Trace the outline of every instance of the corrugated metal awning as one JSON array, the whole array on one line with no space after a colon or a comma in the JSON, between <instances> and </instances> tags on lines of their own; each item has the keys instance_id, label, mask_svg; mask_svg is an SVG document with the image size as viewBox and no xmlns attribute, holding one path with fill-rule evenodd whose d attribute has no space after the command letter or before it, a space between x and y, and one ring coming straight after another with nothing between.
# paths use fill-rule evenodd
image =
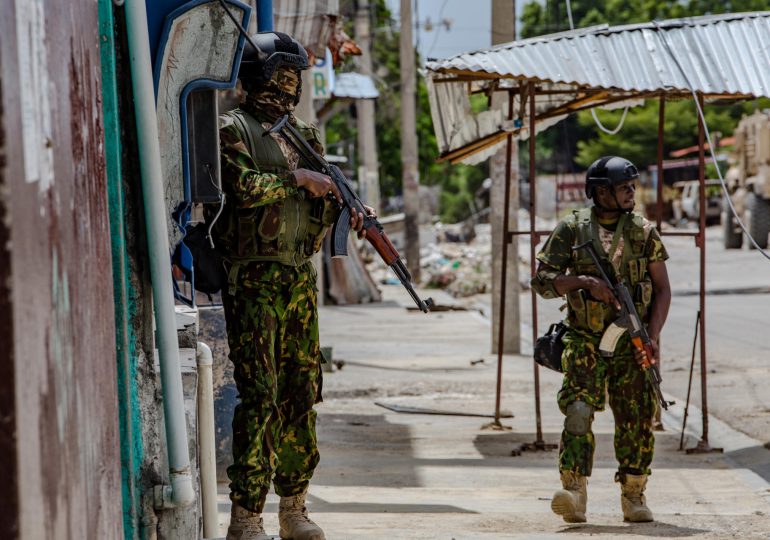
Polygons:
<instances>
[{"instance_id":1,"label":"corrugated metal awning","mask_svg":"<svg viewBox=\"0 0 770 540\"><path fill-rule=\"evenodd\" d=\"M491 154L510 132L520 138L528 137L526 108L526 83L537 83L537 132L555 123L571 112L597 106L620 106L654 96L687 97L691 88L710 99L744 99L770 95L770 12L755 12L662 21L616 27L600 26L523 40L428 63L431 106L441 157L452 161L477 162ZM492 100L496 105L480 112L472 110L469 95L482 93L499 98ZM514 89L513 120L508 122L507 96Z\"/></svg>"}]
</instances>

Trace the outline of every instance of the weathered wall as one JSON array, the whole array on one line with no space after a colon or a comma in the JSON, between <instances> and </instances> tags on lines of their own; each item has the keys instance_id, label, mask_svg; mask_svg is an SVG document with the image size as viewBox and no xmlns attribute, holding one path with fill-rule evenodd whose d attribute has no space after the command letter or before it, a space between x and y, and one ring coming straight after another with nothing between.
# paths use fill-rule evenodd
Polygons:
<instances>
[{"instance_id":1,"label":"weathered wall","mask_svg":"<svg viewBox=\"0 0 770 540\"><path fill-rule=\"evenodd\" d=\"M14 396L13 411L0 399L0 420L4 429L0 446L5 496L14 499L2 510L0 537L7 539L122 539L115 344L109 224L101 115L97 11L93 0L73 0L53 2L14 0L4 3L0 20L0 84L3 114L0 126L6 161L0 174L0 214L5 214L0 234L2 261L0 275L0 318L11 316L11 324L0 324L0 338L4 351L0 396Z\"/></svg>"},{"instance_id":2,"label":"weathered wall","mask_svg":"<svg viewBox=\"0 0 770 540\"><path fill-rule=\"evenodd\" d=\"M124 304L118 319L125 318L125 345L118 362L121 402L124 487L124 527L126 539L193 539L199 537L200 523L198 505L179 509L153 510L151 498L152 487L169 483L167 452L163 419L162 389L154 346L152 291L150 280L135 118L124 6L111 6L115 71L109 75L115 84L120 144L120 180L111 178L110 186L114 186L118 196L112 198L121 216L122 223L113 223L113 253L120 251L124 260L125 281L116 283L116 291L123 289L115 301ZM183 378L192 466L195 475L196 458L194 401L196 373L188 369ZM196 335L183 332L185 339L180 341L180 348L194 346ZM123 247L115 246L117 237L122 234Z\"/></svg>"}]
</instances>

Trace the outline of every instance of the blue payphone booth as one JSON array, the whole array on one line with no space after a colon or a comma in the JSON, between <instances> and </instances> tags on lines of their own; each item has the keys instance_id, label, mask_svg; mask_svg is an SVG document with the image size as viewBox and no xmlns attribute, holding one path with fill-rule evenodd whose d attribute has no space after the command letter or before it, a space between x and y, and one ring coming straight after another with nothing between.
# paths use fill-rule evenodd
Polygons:
<instances>
[{"instance_id":1,"label":"blue payphone booth","mask_svg":"<svg viewBox=\"0 0 770 540\"><path fill-rule=\"evenodd\" d=\"M248 27L252 8L237 0L195 0L184 2L177 0L146 0L151 50L153 57L153 72L169 240L175 264L181 269L187 280L194 284L192 257L182 240L190 223L192 206L196 203L221 203L218 130L217 90L235 87L245 37L240 29ZM194 303L194 287L188 296L176 288L176 297L189 304Z\"/></svg>"}]
</instances>

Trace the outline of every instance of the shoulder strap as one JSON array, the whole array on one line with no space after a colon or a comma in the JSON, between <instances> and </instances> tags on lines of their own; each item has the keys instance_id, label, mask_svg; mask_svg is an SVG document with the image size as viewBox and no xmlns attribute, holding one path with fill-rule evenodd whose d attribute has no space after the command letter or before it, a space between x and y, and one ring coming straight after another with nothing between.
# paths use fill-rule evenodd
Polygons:
<instances>
[{"instance_id":1,"label":"shoulder strap","mask_svg":"<svg viewBox=\"0 0 770 540\"><path fill-rule=\"evenodd\" d=\"M635 212L631 214L631 225L635 228L643 230L644 237L645 243L648 238L651 231L651 227L647 227L645 226L648 222L645 217L641 214Z\"/></svg>"},{"instance_id":2,"label":"shoulder strap","mask_svg":"<svg viewBox=\"0 0 770 540\"><path fill-rule=\"evenodd\" d=\"M614 253L616 251L621 238L623 237L624 230L628 221L628 213L623 213L618 221L609 252L608 253L609 260L612 262Z\"/></svg>"},{"instance_id":3,"label":"shoulder strap","mask_svg":"<svg viewBox=\"0 0 770 540\"><path fill-rule=\"evenodd\" d=\"M289 169L286 159L277 142L271 137L265 137L266 131L259 121L247 113L237 109L226 113L234 120L234 124L246 145L252 158L260 169L271 172Z\"/></svg>"},{"instance_id":4,"label":"shoulder strap","mask_svg":"<svg viewBox=\"0 0 770 540\"><path fill-rule=\"evenodd\" d=\"M575 210L574 213L576 217L576 221L579 223L583 223L590 224L592 213L592 209L589 207L585 207L578 210Z\"/></svg>"}]
</instances>

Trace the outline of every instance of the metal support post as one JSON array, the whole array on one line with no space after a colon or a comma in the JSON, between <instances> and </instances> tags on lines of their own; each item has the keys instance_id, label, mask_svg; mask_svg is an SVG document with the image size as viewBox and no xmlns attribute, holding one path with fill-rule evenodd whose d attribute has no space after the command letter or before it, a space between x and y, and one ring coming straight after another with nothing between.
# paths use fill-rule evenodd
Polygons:
<instances>
[{"instance_id":1,"label":"metal support post","mask_svg":"<svg viewBox=\"0 0 770 540\"><path fill-rule=\"evenodd\" d=\"M501 278L499 324L498 331L496 396L494 421L483 427L497 429L505 429L500 422L502 375L505 323L505 309L507 265L508 246L510 242L509 225L510 209L511 169L513 137L511 133L507 136L506 153L505 189L502 247L502 263ZM508 110L508 120L513 119L513 106L514 94L509 89Z\"/></svg>"},{"instance_id":2,"label":"metal support post","mask_svg":"<svg viewBox=\"0 0 770 540\"><path fill-rule=\"evenodd\" d=\"M657 229L660 235L662 231L663 199L664 175L663 164L664 142L665 114L665 95L661 95L659 102L658 142L657 151L657 174L656 191L657 195L656 200L656 219ZM661 415L661 409L658 408L655 415L654 426L654 431L664 431Z\"/></svg>"},{"instance_id":3,"label":"metal support post","mask_svg":"<svg viewBox=\"0 0 770 540\"><path fill-rule=\"evenodd\" d=\"M700 332L701 386L702 432L701 439L694 448L687 449L686 453L703 453L722 452L723 448L711 448L708 439L708 414L707 391L706 323L705 295L706 278L705 273L706 251L706 221L705 174L705 130L702 117L698 114L699 169L699 233L696 239L700 252L700 289L699 294L700 308ZM700 92L697 97L700 110L704 112L704 101L703 96Z\"/></svg>"},{"instance_id":4,"label":"metal support post","mask_svg":"<svg viewBox=\"0 0 770 540\"><path fill-rule=\"evenodd\" d=\"M537 195L536 184L535 150L536 146L536 85L532 81L529 85L529 142L529 181L530 185L529 196L530 230L530 263L531 275L534 276L536 268L536 248L539 236L536 232L536 199ZM542 429L540 399L539 365L533 361L536 426L536 438L534 442L522 445L520 451L533 451L557 449L557 444L546 444L543 438ZM538 336L537 297L535 291L531 289L532 315L532 340L533 348Z\"/></svg>"},{"instance_id":5,"label":"metal support post","mask_svg":"<svg viewBox=\"0 0 770 540\"><path fill-rule=\"evenodd\" d=\"M657 227L659 234L662 230L663 198L664 174L663 165L664 139L665 109L665 95L661 95L659 102L658 144L657 151L657 183L656 181L657 198L656 202L657 206L656 213Z\"/></svg>"}]
</instances>

